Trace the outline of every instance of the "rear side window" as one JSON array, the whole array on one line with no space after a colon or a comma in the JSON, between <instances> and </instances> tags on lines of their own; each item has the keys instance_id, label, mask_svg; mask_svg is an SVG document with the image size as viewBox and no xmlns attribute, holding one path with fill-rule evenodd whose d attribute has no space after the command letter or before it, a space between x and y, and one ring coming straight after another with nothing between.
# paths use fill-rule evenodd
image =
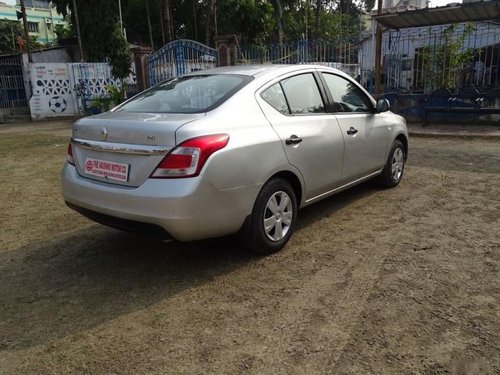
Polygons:
<instances>
[{"instance_id":1,"label":"rear side window","mask_svg":"<svg viewBox=\"0 0 500 375\"><path fill-rule=\"evenodd\" d=\"M127 112L168 113L198 113L208 111L220 105L249 82L253 79L247 76L233 75L198 75L171 79L143 92L130 101L117 108L116 111Z\"/></svg>"},{"instance_id":2,"label":"rear side window","mask_svg":"<svg viewBox=\"0 0 500 375\"><path fill-rule=\"evenodd\" d=\"M325 113L325 107L320 92L313 74L310 73L306 74L302 74L285 79L265 90L260 96L278 111L284 114L289 114L298 115L302 114Z\"/></svg>"},{"instance_id":3,"label":"rear side window","mask_svg":"<svg viewBox=\"0 0 500 375\"><path fill-rule=\"evenodd\" d=\"M278 83L265 90L260 96L268 103L278 111L284 114L288 114L290 113L286 99L280 84Z\"/></svg>"}]
</instances>

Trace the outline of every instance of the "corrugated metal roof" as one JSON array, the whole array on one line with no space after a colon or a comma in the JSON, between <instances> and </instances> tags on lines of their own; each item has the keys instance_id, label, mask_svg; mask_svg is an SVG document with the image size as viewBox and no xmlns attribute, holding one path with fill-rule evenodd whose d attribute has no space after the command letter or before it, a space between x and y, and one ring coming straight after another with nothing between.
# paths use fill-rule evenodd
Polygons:
<instances>
[{"instance_id":1,"label":"corrugated metal roof","mask_svg":"<svg viewBox=\"0 0 500 375\"><path fill-rule=\"evenodd\" d=\"M388 13L374 16L375 19L384 26L393 29L400 29L414 27L439 25L464 22L475 21L495 20L500 18L500 0L494 0L463 4L451 5L441 7L416 10L394 13Z\"/></svg>"}]
</instances>

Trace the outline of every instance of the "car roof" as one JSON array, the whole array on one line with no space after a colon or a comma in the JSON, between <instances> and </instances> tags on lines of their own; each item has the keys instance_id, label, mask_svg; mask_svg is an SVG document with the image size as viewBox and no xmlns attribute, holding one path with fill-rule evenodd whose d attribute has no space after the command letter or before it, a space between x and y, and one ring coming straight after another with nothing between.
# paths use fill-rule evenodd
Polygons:
<instances>
[{"instance_id":1,"label":"car roof","mask_svg":"<svg viewBox=\"0 0 500 375\"><path fill-rule=\"evenodd\" d=\"M268 64L264 65L244 65L220 67L194 72L187 75L200 75L223 74L241 75L250 76L255 78L259 78L270 75L274 76L307 69L319 69L333 71L344 76L346 74L341 71L336 69L321 65L291 64Z\"/></svg>"}]
</instances>

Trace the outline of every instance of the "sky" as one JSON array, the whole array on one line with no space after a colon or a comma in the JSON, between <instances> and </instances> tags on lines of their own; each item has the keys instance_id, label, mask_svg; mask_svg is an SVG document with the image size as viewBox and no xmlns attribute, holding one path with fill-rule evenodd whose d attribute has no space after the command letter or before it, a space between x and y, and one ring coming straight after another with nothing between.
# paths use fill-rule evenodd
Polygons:
<instances>
[{"instance_id":1,"label":"sky","mask_svg":"<svg viewBox=\"0 0 500 375\"><path fill-rule=\"evenodd\" d=\"M431 0L431 7L434 7L443 6L449 3L462 3L462 1L460 0Z\"/></svg>"},{"instance_id":2,"label":"sky","mask_svg":"<svg viewBox=\"0 0 500 375\"><path fill-rule=\"evenodd\" d=\"M462 3L462 1L460 0L452 1L454 0L431 0L431 7L443 6L449 3Z\"/></svg>"}]
</instances>

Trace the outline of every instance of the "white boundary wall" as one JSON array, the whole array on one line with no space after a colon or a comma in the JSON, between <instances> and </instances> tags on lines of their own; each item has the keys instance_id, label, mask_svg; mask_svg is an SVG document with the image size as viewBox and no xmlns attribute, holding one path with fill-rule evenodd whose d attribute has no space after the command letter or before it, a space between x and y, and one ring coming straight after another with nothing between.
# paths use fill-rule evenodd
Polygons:
<instances>
[{"instance_id":1,"label":"white boundary wall","mask_svg":"<svg viewBox=\"0 0 500 375\"><path fill-rule=\"evenodd\" d=\"M122 83L112 76L110 64L104 63L35 63L29 65L29 79L31 83L32 95L29 101L32 120L38 120L50 117L56 117L80 115L84 115L84 104L88 105L93 98L108 97L107 86L112 85L118 86ZM135 83L132 76L124 81L128 83Z\"/></svg>"},{"instance_id":2,"label":"white boundary wall","mask_svg":"<svg viewBox=\"0 0 500 375\"><path fill-rule=\"evenodd\" d=\"M48 117L70 116L79 114L78 103L76 93L74 89L75 84L73 76L71 78L69 64L63 63L37 63L30 64L29 79L31 83L32 93L29 103L32 119L37 120Z\"/></svg>"}]
</instances>

